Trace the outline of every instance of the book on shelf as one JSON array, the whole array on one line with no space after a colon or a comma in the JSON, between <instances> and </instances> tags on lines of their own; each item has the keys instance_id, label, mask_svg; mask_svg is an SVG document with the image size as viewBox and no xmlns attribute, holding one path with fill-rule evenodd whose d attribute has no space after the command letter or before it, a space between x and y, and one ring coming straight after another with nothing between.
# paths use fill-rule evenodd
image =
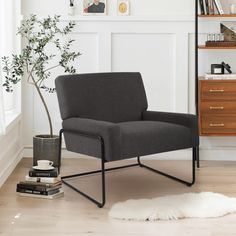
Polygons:
<instances>
[{"instance_id":1,"label":"book on shelf","mask_svg":"<svg viewBox=\"0 0 236 236\"><path fill-rule=\"evenodd\" d=\"M214 4L214 0L208 0L209 4L209 13L210 15L214 15L215 13Z\"/></svg>"},{"instance_id":2,"label":"book on shelf","mask_svg":"<svg viewBox=\"0 0 236 236\"><path fill-rule=\"evenodd\" d=\"M209 1L207 0L205 0L205 14L207 15L211 14L209 12Z\"/></svg>"},{"instance_id":3,"label":"book on shelf","mask_svg":"<svg viewBox=\"0 0 236 236\"><path fill-rule=\"evenodd\" d=\"M28 175L26 176L25 177L25 181L32 182L41 183L52 184L56 183L61 182L61 178L60 175L56 177L31 177Z\"/></svg>"},{"instance_id":4,"label":"book on shelf","mask_svg":"<svg viewBox=\"0 0 236 236\"><path fill-rule=\"evenodd\" d=\"M29 171L29 176L32 177L57 177L58 175L58 168L55 167L53 170L36 170L32 168Z\"/></svg>"},{"instance_id":5,"label":"book on shelf","mask_svg":"<svg viewBox=\"0 0 236 236\"><path fill-rule=\"evenodd\" d=\"M205 15L205 11L204 4L203 0L199 0L200 8L201 15Z\"/></svg>"},{"instance_id":6,"label":"book on shelf","mask_svg":"<svg viewBox=\"0 0 236 236\"><path fill-rule=\"evenodd\" d=\"M236 74L214 74L206 73L204 76L205 79L208 80L232 80L236 79Z\"/></svg>"},{"instance_id":7,"label":"book on shelf","mask_svg":"<svg viewBox=\"0 0 236 236\"><path fill-rule=\"evenodd\" d=\"M199 0L199 6L201 15L211 15L220 14L224 14L222 6L220 0Z\"/></svg>"},{"instance_id":8,"label":"book on shelf","mask_svg":"<svg viewBox=\"0 0 236 236\"><path fill-rule=\"evenodd\" d=\"M59 192L56 193L51 195L44 195L36 194L26 193L18 192L18 195L24 197L38 198L45 199L52 199L50 200L55 199L61 197L64 195L64 191L61 189L60 188Z\"/></svg>"},{"instance_id":9,"label":"book on shelf","mask_svg":"<svg viewBox=\"0 0 236 236\"><path fill-rule=\"evenodd\" d=\"M215 5L217 10L220 15L223 14L224 14L224 13L221 2L219 1L221 0L214 0Z\"/></svg>"}]
</instances>

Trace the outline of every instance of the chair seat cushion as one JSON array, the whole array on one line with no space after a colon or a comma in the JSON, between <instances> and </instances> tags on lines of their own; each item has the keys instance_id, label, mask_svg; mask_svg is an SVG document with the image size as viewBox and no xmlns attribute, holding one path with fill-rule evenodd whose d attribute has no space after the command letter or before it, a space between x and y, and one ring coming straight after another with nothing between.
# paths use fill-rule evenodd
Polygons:
<instances>
[{"instance_id":1,"label":"chair seat cushion","mask_svg":"<svg viewBox=\"0 0 236 236\"><path fill-rule=\"evenodd\" d=\"M184 126L166 122L154 121L133 121L131 122L126 122L118 123L121 129L121 145L122 159L153 154L158 153L177 150L180 149L189 148L193 146L191 130L189 128Z\"/></svg>"}]
</instances>

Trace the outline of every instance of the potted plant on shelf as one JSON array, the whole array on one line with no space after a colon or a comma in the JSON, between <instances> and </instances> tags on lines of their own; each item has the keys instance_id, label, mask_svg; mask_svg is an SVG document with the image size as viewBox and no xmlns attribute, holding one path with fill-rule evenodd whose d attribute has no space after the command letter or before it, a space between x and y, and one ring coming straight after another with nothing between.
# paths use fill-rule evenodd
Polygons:
<instances>
[{"instance_id":1,"label":"potted plant on shelf","mask_svg":"<svg viewBox=\"0 0 236 236\"><path fill-rule=\"evenodd\" d=\"M72 31L75 26L75 22L70 22L64 26L59 26L60 22L60 16L48 17L44 19L40 20L33 14L30 18L25 20L19 28L17 33L25 40L25 45L19 55L14 54L10 57L2 57L3 71L5 75L5 79L3 85L7 92L12 92L14 88L14 85L21 81L23 78L27 80L28 84L32 85L36 90L42 103L47 116L49 127L49 134L43 135L36 135L33 139L33 164L36 165L38 160L43 159L47 159L53 161L54 165L58 165L59 145L59 137L53 134L53 126L51 116L43 94L42 90L52 93L55 92L55 88L48 87L45 82L51 78L51 71L58 67L64 68L65 73L75 73L76 71L72 64L81 54L78 52L71 51L71 47L74 40L65 37ZM53 55L48 49L53 47Z\"/></svg>"}]
</instances>

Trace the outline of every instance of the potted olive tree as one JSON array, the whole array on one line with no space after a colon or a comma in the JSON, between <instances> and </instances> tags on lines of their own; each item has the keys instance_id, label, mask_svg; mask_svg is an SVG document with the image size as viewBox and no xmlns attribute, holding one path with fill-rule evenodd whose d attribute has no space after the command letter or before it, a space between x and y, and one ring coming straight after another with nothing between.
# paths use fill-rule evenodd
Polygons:
<instances>
[{"instance_id":1,"label":"potted olive tree","mask_svg":"<svg viewBox=\"0 0 236 236\"><path fill-rule=\"evenodd\" d=\"M36 135L33 139L33 155L34 165L36 165L38 159L47 159L53 161L56 166L57 163L59 149L59 137L53 134L53 126L51 116L43 94L42 90L52 93L55 92L55 88L47 86L46 81L50 79L52 70L58 67L63 67L65 72L73 74L77 71L72 64L80 55L80 53L72 51L71 48L74 40L67 38L68 34L72 31L75 26L75 22L70 22L63 26L60 23L60 16L48 17L44 19L40 20L33 14L30 18L25 20L19 28L17 34L21 35L21 36L24 41L25 45L19 55L13 55L10 57L3 57L2 59L3 71L5 75L5 79L3 85L7 92L12 92L14 88L14 85L21 81L22 78L26 79L28 83L34 87L38 94L47 116L49 127L49 133L45 135ZM53 46L53 54L49 51Z\"/></svg>"}]
</instances>

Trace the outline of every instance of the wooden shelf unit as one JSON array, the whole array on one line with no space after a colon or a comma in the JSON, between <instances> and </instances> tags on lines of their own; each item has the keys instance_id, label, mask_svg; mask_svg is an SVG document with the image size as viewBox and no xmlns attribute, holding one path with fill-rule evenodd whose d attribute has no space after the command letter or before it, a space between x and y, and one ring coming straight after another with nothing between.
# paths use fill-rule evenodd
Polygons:
<instances>
[{"instance_id":1,"label":"wooden shelf unit","mask_svg":"<svg viewBox=\"0 0 236 236\"><path fill-rule=\"evenodd\" d=\"M236 14L225 14L221 15L217 14L213 15L199 15L198 9L199 0L195 0L195 84L196 90L195 94L196 112L198 116L199 124L199 131L200 135L207 136L236 136L236 80L204 80L199 77L199 50L235 50L236 46L213 46L199 45L199 22L203 24L209 21L204 21L204 18L208 19L212 18L212 21L220 22L219 21L220 18L235 18L231 20L236 22L236 15Z\"/></svg>"},{"instance_id":2,"label":"wooden shelf unit","mask_svg":"<svg viewBox=\"0 0 236 236\"><path fill-rule=\"evenodd\" d=\"M220 14L222 15L218 14L213 14L215 15L198 15L198 17L203 18L218 18L225 17L229 18L232 17L236 17L236 14Z\"/></svg>"},{"instance_id":3,"label":"wooden shelf unit","mask_svg":"<svg viewBox=\"0 0 236 236\"><path fill-rule=\"evenodd\" d=\"M206 49L204 50L213 49L220 50L225 49L223 50L228 49L226 50L230 49L234 49L232 50L236 49L236 46L211 46L199 45L198 48L201 49Z\"/></svg>"}]
</instances>

